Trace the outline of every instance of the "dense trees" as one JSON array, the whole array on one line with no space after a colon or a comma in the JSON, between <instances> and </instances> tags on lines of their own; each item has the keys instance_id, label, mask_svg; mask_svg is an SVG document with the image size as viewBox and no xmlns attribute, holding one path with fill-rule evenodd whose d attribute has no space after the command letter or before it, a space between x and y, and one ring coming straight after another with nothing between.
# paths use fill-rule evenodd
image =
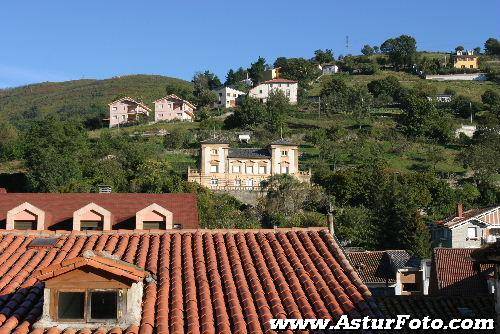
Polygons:
<instances>
[{"instance_id":1,"label":"dense trees","mask_svg":"<svg viewBox=\"0 0 500 334\"><path fill-rule=\"evenodd\" d=\"M235 109L234 113L229 117L225 121L226 126L231 128L235 127L248 128L254 128L262 126L267 130L276 133L284 129L286 116L295 112L295 107L290 104L288 99L283 92L278 90L271 93L265 104L263 104L259 101L250 97L245 98L241 106Z\"/></svg>"},{"instance_id":2,"label":"dense trees","mask_svg":"<svg viewBox=\"0 0 500 334\"><path fill-rule=\"evenodd\" d=\"M325 226L325 218L324 214L318 214L319 210L325 213L328 206L328 200L322 189L318 186L312 186L308 184L299 182L296 178L286 174L274 176L264 182L263 187L266 194L259 202L258 209L262 217L263 223L267 227L277 226L281 227L296 226L306 227L311 226Z\"/></svg>"},{"instance_id":3,"label":"dense trees","mask_svg":"<svg viewBox=\"0 0 500 334\"><path fill-rule=\"evenodd\" d=\"M264 72L267 68L267 66L265 58L261 57L259 57L257 61L251 64L250 68L248 70L248 74L254 85L256 85L264 80L263 79Z\"/></svg>"},{"instance_id":4,"label":"dense trees","mask_svg":"<svg viewBox=\"0 0 500 334\"><path fill-rule=\"evenodd\" d=\"M322 103L322 111L329 115L336 113L345 113L354 114L359 113L366 114L372 103L372 97L364 86L357 86L351 87L347 85L343 79L339 78L334 78L327 82L323 87L320 94Z\"/></svg>"},{"instance_id":5,"label":"dense trees","mask_svg":"<svg viewBox=\"0 0 500 334\"><path fill-rule=\"evenodd\" d=\"M239 67L235 72L232 68L228 71L224 85L227 86L235 85L240 83L244 80L247 79L248 74L247 70L241 67Z\"/></svg>"},{"instance_id":6,"label":"dense trees","mask_svg":"<svg viewBox=\"0 0 500 334\"><path fill-rule=\"evenodd\" d=\"M199 72L195 74L192 81L194 86L194 95L196 99L196 104L201 107L208 106L217 101L217 97L213 90L222 86L220 79L214 74L209 71L205 71L203 72Z\"/></svg>"},{"instance_id":7,"label":"dense trees","mask_svg":"<svg viewBox=\"0 0 500 334\"><path fill-rule=\"evenodd\" d=\"M327 49L323 50L321 49L319 49L314 52L315 56L314 55L314 60L320 64L330 63L334 61L334 55L331 49Z\"/></svg>"},{"instance_id":8,"label":"dense trees","mask_svg":"<svg viewBox=\"0 0 500 334\"><path fill-rule=\"evenodd\" d=\"M484 47L485 54L490 55L500 55L500 41L495 38L490 38L485 42Z\"/></svg>"},{"instance_id":9,"label":"dense trees","mask_svg":"<svg viewBox=\"0 0 500 334\"><path fill-rule=\"evenodd\" d=\"M361 48L361 53L366 56L369 56L374 54L375 53L373 47L372 47L369 45L364 45L362 49Z\"/></svg>"},{"instance_id":10,"label":"dense trees","mask_svg":"<svg viewBox=\"0 0 500 334\"><path fill-rule=\"evenodd\" d=\"M404 113L401 122L407 135L413 138L422 137L432 138L444 143L448 142L452 135L453 128L448 115L446 115L444 111L436 108L435 105L424 96L420 96L413 92L411 92L405 96L403 104Z\"/></svg>"},{"instance_id":11,"label":"dense trees","mask_svg":"<svg viewBox=\"0 0 500 334\"><path fill-rule=\"evenodd\" d=\"M402 35L395 38L391 38L387 40L380 46L380 50L385 54L389 56L389 59L397 69L406 69L410 68L415 63L416 57L416 40L411 36L406 35Z\"/></svg>"},{"instance_id":12,"label":"dense trees","mask_svg":"<svg viewBox=\"0 0 500 334\"><path fill-rule=\"evenodd\" d=\"M313 63L303 58L290 58L280 57L274 62L274 67L281 67L281 73L282 77L287 79L294 80L298 81L301 87L307 86L310 82L318 77L321 73L318 67Z\"/></svg>"}]
</instances>

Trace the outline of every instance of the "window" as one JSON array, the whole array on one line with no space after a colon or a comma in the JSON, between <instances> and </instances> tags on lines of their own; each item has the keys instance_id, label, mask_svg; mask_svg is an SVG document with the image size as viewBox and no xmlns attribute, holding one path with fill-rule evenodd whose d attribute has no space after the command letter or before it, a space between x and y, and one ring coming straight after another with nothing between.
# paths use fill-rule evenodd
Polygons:
<instances>
[{"instance_id":1,"label":"window","mask_svg":"<svg viewBox=\"0 0 500 334\"><path fill-rule=\"evenodd\" d=\"M222 97L222 93L219 93L219 97Z\"/></svg>"},{"instance_id":2,"label":"window","mask_svg":"<svg viewBox=\"0 0 500 334\"><path fill-rule=\"evenodd\" d=\"M218 179L211 179L211 185L214 186L218 186Z\"/></svg>"},{"instance_id":3,"label":"window","mask_svg":"<svg viewBox=\"0 0 500 334\"><path fill-rule=\"evenodd\" d=\"M115 116L113 117L115 120L119 118L118 117L117 115L113 115Z\"/></svg>"},{"instance_id":4,"label":"window","mask_svg":"<svg viewBox=\"0 0 500 334\"><path fill-rule=\"evenodd\" d=\"M143 229L158 229L165 230L166 228L166 222L164 221L144 221L143 224Z\"/></svg>"},{"instance_id":5,"label":"window","mask_svg":"<svg viewBox=\"0 0 500 334\"><path fill-rule=\"evenodd\" d=\"M82 227L80 227L82 231L91 230L97 230L102 231L103 229L103 225L101 221L81 221L80 226Z\"/></svg>"},{"instance_id":6,"label":"window","mask_svg":"<svg viewBox=\"0 0 500 334\"><path fill-rule=\"evenodd\" d=\"M239 165L233 165L232 168L232 172L235 173L240 173L241 170Z\"/></svg>"},{"instance_id":7,"label":"window","mask_svg":"<svg viewBox=\"0 0 500 334\"><path fill-rule=\"evenodd\" d=\"M286 150L282 150L281 152L281 156L283 157L288 155L288 152Z\"/></svg>"},{"instance_id":8,"label":"window","mask_svg":"<svg viewBox=\"0 0 500 334\"><path fill-rule=\"evenodd\" d=\"M218 150L216 149L212 149L211 152L212 155L217 155L218 154Z\"/></svg>"},{"instance_id":9,"label":"window","mask_svg":"<svg viewBox=\"0 0 500 334\"><path fill-rule=\"evenodd\" d=\"M234 184L236 187L240 187L241 185L241 180L240 179L236 179L234 182Z\"/></svg>"},{"instance_id":10,"label":"window","mask_svg":"<svg viewBox=\"0 0 500 334\"><path fill-rule=\"evenodd\" d=\"M470 68L474 68L474 66L472 65L470 65Z\"/></svg>"},{"instance_id":11,"label":"window","mask_svg":"<svg viewBox=\"0 0 500 334\"><path fill-rule=\"evenodd\" d=\"M85 292L59 292L58 305L58 319L75 319L84 320L84 310Z\"/></svg>"},{"instance_id":12,"label":"window","mask_svg":"<svg viewBox=\"0 0 500 334\"><path fill-rule=\"evenodd\" d=\"M263 90L259 90L259 93L262 94L263 92Z\"/></svg>"},{"instance_id":13,"label":"window","mask_svg":"<svg viewBox=\"0 0 500 334\"><path fill-rule=\"evenodd\" d=\"M173 229L182 229L182 225L180 224L173 224Z\"/></svg>"},{"instance_id":14,"label":"window","mask_svg":"<svg viewBox=\"0 0 500 334\"><path fill-rule=\"evenodd\" d=\"M218 165L211 165L210 168L210 172L213 173L218 173Z\"/></svg>"},{"instance_id":15,"label":"window","mask_svg":"<svg viewBox=\"0 0 500 334\"><path fill-rule=\"evenodd\" d=\"M286 96L289 97L290 97L290 90L286 90Z\"/></svg>"},{"instance_id":16,"label":"window","mask_svg":"<svg viewBox=\"0 0 500 334\"><path fill-rule=\"evenodd\" d=\"M122 119L125 120L126 116L127 115L122 115Z\"/></svg>"},{"instance_id":17,"label":"window","mask_svg":"<svg viewBox=\"0 0 500 334\"><path fill-rule=\"evenodd\" d=\"M468 227L467 234L467 235L469 239L473 239L477 238L477 228L475 227Z\"/></svg>"},{"instance_id":18,"label":"window","mask_svg":"<svg viewBox=\"0 0 500 334\"><path fill-rule=\"evenodd\" d=\"M282 169L282 173L287 174L289 174L289 167L287 166L283 166Z\"/></svg>"},{"instance_id":19,"label":"window","mask_svg":"<svg viewBox=\"0 0 500 334\"><path fill-rule=\"evenodd\" d=\"M265 170L267 169L266 166L259 166L259 174L266 174L267 171Z\"/></svg>"},{"instance_id":20,"label":"window","mask_svg":"<svg viewBox=\"0 0 500 334\"><path fill-rule=\"evenodd\" d=\"M226 94L228 98L229 97L232 95L229 93Z\"/></svg>"},{"instance_id":21,"label":"window","mask_svg":"<svg viewBox=\"0 0 500 334\"><path fill-rule=\"evenodd\" d=\"M36 230L37 228L37 221L35 220L15 220L14 223L14 229L19 230Z\"/></svg>"},{"instance_id":22,"label":"window","mask_svg":"<svg viewBox=\"0 0 500 334\"><path fill-rule=\"evenodd\" d=\"M418 292L419 290L418 284L416 283L403 283L402 286L402 290L408 292Z\"/></svg>"},{"instance_id":23,"label":"window","mask_svg":"<svg viewBox=\"0 0 500 334\"><path fill-rule=\"evenodd\" d=\"M115 106L111 108L113 109L111 110L116 111L117 109L117 107Z\"/></svg>"},{"instance_id":24,"label":"window","mask_svg":"<svg viewBox=\"0 0 500 334\"><path fill-rule=\"evenodd\" d=\"M58 320L76 321L81 322L88 322L117 319L118 315L120 301L122 294L117 290L84 290L80 291L57 291L57 316Z\"/></svg>"},{"instance_id":25,"label":"window","mask_svg":"<svg viewBox=\"0 0 500 334\"><path fill-rule=\"evenodd\" d=\"M253 174L253 166L246 166L246 173L249 174Z\"/></svg>"},{"instance_id":26,"label":"window","mask_svg":"<svg viewBox=\"0 0 500 334\"><path fill-rule=\"evenodd\" d=\"M248 179L247 182L247 186L249 187L253 187L254 185L254 180L252 179Z\"/></svg>"},{"instance_id":27,"label":"window","mask_svg":"<svg viewBox=\"0 0 500 334\"><path fill-rule=\"evenodd\" d=\"M117 319L117 307L118 295L116 291L92 291L90 294L90 317L93 319Z\"/></svg>"},{"instance_id":28,"label":"window","mask_svg":"<svg viewBox=\"0 0 500 334\"><path fill-rule=\"evenodd\" d=\"M461 65L461 68L465 68L465 65Z\"/></svg>"}]
</instances>

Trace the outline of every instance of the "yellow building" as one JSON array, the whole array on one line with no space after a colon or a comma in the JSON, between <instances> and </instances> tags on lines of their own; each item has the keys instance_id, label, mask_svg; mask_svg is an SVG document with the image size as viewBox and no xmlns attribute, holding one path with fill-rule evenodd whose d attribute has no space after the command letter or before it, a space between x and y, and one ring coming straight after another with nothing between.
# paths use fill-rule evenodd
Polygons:
<instances>
[{"instance_id":1,"label":"yellow building","mask_svg":"<svg viewBox=\"0 0 500 334\"><path fill-rule=\"evenodd\" d=\"M221 190L260 190L262 181L267 180L270 176L278 174L286 174L293 175L303 182L310 182L310 172L299 171L298 164L298 158L299 154L297 145L282 139L272 143L266 148L230 148L228 142L215 139L203 141L201 144L201 165L199 170L188 168L188 181L195 182L212 189Z\"/></svg>"},{"instance_id":2,"label":"yellow building","mask_svg":"<svg viewBox=\"0 0 500 334\"><path fill-rule=\"evenodd\" d=\"M277 67L277 68L270 69L263 72L263 76L262 81L267 81L281 78L281 67Z\"/></svg>"},{"instance_id":3,"label":"yellow building","mask_svg":"<svg viewBox=\"0 0 500 334\"><path fill-rule=\"evenodd\" d=\"M474 55L472 51L457 51L456 55L452 55L453 66L456 68L463 69L476 69L479 67L478 62L478 56Z\"/></svg>"}]
</instances>

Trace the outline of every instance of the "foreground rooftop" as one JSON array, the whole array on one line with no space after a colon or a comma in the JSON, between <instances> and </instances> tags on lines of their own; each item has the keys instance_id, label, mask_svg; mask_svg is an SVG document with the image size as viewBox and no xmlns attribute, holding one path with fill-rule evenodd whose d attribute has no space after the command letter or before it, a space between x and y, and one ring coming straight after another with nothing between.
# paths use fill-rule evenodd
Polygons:
<instances>
[{"instance_id":1,"label":"foreground rooftop","mask_svg":"<svg viewBox=\"0 0 500 334\"><path fill-rule=\"evenodd\" d=\"M0 334L46 333L50 334L75 333L75 328L38 328L34 325L41 316L44 305L44 285L39 279L48 266L51 274L77 262L84 263L80 258L91 251L96 254L104 252L122 263L112 265L123 271L146 272L154 278L144 282L140 324L126 328L108 327L80 330L80 333L177 333L186 331L192 333L254 333L267 332L270 318L337 318L344 313L354 318L365 315L382 316L368 290L349 263L334 237L325 229L305 229L234 231L183 230L179 231L72 231L0 231ZM99 260L98 266L102 266L107 260ZM135 266L128 270L127 263ZM117 271L115 267L107 271Z\"/></svg>"}]
</instances>

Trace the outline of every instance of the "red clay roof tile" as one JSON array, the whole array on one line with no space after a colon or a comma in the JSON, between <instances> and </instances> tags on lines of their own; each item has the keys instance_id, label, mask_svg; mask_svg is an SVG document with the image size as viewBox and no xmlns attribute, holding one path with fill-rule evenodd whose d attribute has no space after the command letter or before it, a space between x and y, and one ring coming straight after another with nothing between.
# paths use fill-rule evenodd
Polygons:
<instances>
[{"instance_id":1,"label":"red clay roof tile","mask_svg":"<svg viewBox=\"0 0 500 334\"><path fill-rule=\"evenodd\" d=\"M471 256L475 249L469 248L435 248L433 254L431 268L430 284L429 288L431 294L471 296L488 293L487 288L487 279L488 275L493 274L493 264L480 264L480 273L477 269Z\"/></svg>"},{"instance_id":2,"label":"red clay roof tile","mask_svg":"<svg viewBox=\"0 0 500 334\"><path fill-rule=\"evenodd\" d=\"M0 275L0 331L7 333L62 333L57 328L34 329L33 324L41 316L43 304L43 285L36 280L74 266L94 265L117 273L121 271L138 277L143 268L156 275L156 280L146 281L144 287L142 318L139 326L86 330L79 333L140 334L189 332L194 333L250 333L269 332L269 318L336 317L342 314L356 315L381 314L361 284L352 280L353 274L346 270L345 257L333 238L325 231L312 229L304 231L239 231L215 232L203 230L172 232L120 231L91 233L77 232L46 235L57 238L59 248L27 248L36 233L0 232L0 247L1 252ZM75 334L76 330L66 329L64 333ZM95 256L88 256L90 250Z\"/></svg>"},{"instance_id":3,"label":"red clay roof tile","mask_svg":"<svg viewBox=\"0 0 500 334\"><path fill-rule=\"evenodd\" d=\"M46 215L45 229L71 230L73 213L79 209L90 203L94 203L111 212L113 228L136 228L131 225L130 220L134 220L137 212L155 203L172 212L174 223L181 224L183 228L190 229L200 228L199 221L196 195L176 193L170 194L119 193L104 194L88 193L0 193L0 222L5 221L7 212L21 204L27 202L44 211Z\"/></svg>"}]
</instances>

